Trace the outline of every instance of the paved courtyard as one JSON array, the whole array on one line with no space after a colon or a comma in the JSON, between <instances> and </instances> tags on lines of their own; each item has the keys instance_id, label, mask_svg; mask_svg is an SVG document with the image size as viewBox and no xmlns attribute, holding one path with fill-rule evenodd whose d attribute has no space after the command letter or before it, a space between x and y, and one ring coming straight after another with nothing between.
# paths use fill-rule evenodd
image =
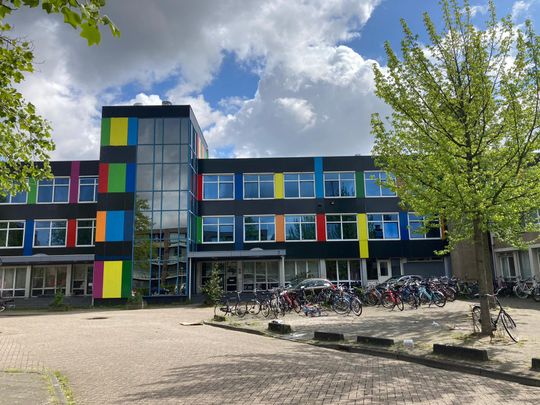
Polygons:
<instances>
[{"instance_id":1,"label":"paved courtyard","mask_svg":"<svg viewBox=\"0 0 540 405\"><path fill-rule=\"evenodd\" d=\"M212 309L184 307L133 311L112 310L30 315L21 311L0 316L0 369L57 369L68 378L78 404L121 404L130 403L153 404L272 404L295 403L299 404L370 403L406 404L411 403L446 404L537 403L540 389L517 384L435 369L409 363L357 354L343 353L292 342L219 329L208 326L182 326L180 322L190 322L211 318ZM0 386L0 393L9 390L9 386Z\"/></svg>"}]
</instances>

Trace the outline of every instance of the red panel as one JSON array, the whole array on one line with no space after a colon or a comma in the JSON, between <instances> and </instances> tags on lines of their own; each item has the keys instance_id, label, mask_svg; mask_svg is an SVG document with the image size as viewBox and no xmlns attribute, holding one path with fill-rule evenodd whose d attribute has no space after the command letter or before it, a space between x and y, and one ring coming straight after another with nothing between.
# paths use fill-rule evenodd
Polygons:
<instances>
[{"instance_id":1,"label":"red panel","mask_svg":"<svg viewBox=\"0 0 540 405\"><path fill-rule=\"evenodd\" d=\"M200 201L202 200L203 184L203 179L201 174L198 174L197 177L197 191L196 196L197 194L197 200Z\"/></svg>"},{"instance_id":2,"label":"red panel","mask_svg":"<svg viewBox=\"0 0 540 405\"><path fill-rule=\"evenodd\" d=\"M100 163L99 166L98 190L98 193L106 193L108 190L108 176L109 168L107 163Z\"/></svg>"},{"instance_id":3,"label":"red panel","mask_svg":"<svg viewBox=\"0 0 540 405\"><path fill-rule=\"evenodd\" d=\"M67 247L75 247L76 241L76 220L74 219L70 219L68 220L67 233Z\"/></svg>"},{"instance_id":4,"label":"red panel","mask_svg":"<svg viewBox=\"0 0 540 405\"><path fill-rule=\"evenodd\" d=\"M326 241L326 226L325 215L323 214L318 214L316 215L317 235L317 240L320 241Z\"/></svg>"}]
</instances>

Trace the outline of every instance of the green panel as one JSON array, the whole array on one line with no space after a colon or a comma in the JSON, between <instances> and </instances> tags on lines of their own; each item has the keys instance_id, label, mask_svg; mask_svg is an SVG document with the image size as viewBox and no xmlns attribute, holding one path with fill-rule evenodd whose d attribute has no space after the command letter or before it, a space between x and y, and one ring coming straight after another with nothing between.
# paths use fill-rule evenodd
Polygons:
<instances>
[{"instance_id":1,"label":"green panel","mask_svg":"<svg viewBox=\"0 0 540 405\"><path fill-rule=\"evenodd\" d=\"M132 286L132 261L123 261L122 272L121 298L127 298L131 296Z\"/></svg>"},{"instance_id":2,"label":"green panel","mask_svg":"<svg viewBox=\"0 0 540 405\"><path fill-rule=\"evenodd\" d=\"M363 172L356 172L356 192L357 198L365 198L364 185L364 176Z\"/></svg>"},{"instance_id":3,"label":"green panel","mask_svg":"<svg viewBox=\"0 0 540 405\"><path fill-rule=\"evenodd\" d=\"M103 118L101 124L101 146L109 146L110 144L110 118Z\"/></svg>"},{"instance_id":4,"label":"green panel","mask_svg":"<svg viewBox=\"0 0 540 405\"><path fill-rule=\"evenodd\" d=\"M126 176L126 164L122 163L109 163L108 188L108 192L125 192Z\"/></svg>"},{"instance_id":5,"label":"green panel","mask_svg":"<svg viewBox=\"0 0 540 405\"><path fill-rule=\"evenodd\" d=\"M197 243L202 243L202 217L197 217Z\"/></svg>"},{"instance_id":6,"label":"green panel","mask_svg":"<svg viewBox=\"0 0 540 405\"><path fill-rule=\"evenodd\" d=\"M29 189L27 201L28 204L34 204L36 203L37 189L37 183L35 179L29 179Z\"/></svg>"}]
</instances>

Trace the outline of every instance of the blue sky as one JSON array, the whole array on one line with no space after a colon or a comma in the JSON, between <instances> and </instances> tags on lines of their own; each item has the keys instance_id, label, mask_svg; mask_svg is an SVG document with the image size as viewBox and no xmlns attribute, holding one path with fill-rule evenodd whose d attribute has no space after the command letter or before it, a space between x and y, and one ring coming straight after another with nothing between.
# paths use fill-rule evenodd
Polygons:
<instances>
[{"instance_id":1,"label":"blue sky","mask_svg":"<svg viewBox=\"0 0 540 405\"><path fill-rule=\"evenodd\" d=\"M372 64L386 65L383 43L388 40L396 50L402 35L399 21L402 16L412 29L425 38L421 13L427 11L436 23L440 23L441 15L437 0L297 0L250 1L238 0L179 2L175 0L110 0L105 11L121 29L122 35L118 41L105 32L100 47L87 48L78 36L59 19L55 20L34 10L18 13L13 22L18 32L34 41L38 70L20 87L26 97L37 105L38 111L52 122L57 149L55 159L97 158L99 151L99 123L101 106L135 103L155 104L167 99L176 104L191 104L204 131L213 156L264 156L369 154L372 142L368 123L372 112L388 113L387 107L375 97L373 90ZM531 17L539 32L540 0L496 0L498 16L511 14L518 24ZM484 21L487 1L470 1L476 13L475 25Z\"/></svg>"}]
</instances>

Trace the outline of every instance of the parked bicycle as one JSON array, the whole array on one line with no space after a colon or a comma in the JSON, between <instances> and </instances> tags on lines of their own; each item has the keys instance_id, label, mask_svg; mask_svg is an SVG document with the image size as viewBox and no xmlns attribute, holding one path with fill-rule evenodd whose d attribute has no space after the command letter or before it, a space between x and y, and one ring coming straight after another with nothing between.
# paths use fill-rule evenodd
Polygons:
<instances>
[{"instance_id":1,"label":"parked bicycle","mask_svg":"<svg viewBox=\"0 0 540 405\"><path fill-rule=\"evenodd\" d=\"M0 312L2 312L9 308L15 308L15 306L14 299L8 298L9 299L0 298Z\"/></svg>"},{"instance_id":2,"label":"parked bicycle","mask_svg":"<svg viewBox=\"0 0 540 405\"><path fill-rule=\"evenodd\" d=\"M487 297L493 298L495 302L498 307L498 312L496 316L490 314L490 318L492 327L492 335L498 328L501 323L503 328L503 329L514 342L518 342L519 338L516 323L511 317L505 310L499 300L497 295L486 294ZM475 332L481 332L481 310L480 306L477 305L473 307L472 312L473 327Z\"/></svg>"},{"instance_id":3,"label":"parked bicycle","mask_svg":"<svg viewBox=\"0 0 540 405\"><path fill-rule=\"evenodd\" d=\"M232 297L224 295L219 302L215 305L214 310L214 315L235 315L241 318L245 316L248 311L247 302L241 300L241 291L235 291L236 297Z\"/></svg>"}]
</instances>

